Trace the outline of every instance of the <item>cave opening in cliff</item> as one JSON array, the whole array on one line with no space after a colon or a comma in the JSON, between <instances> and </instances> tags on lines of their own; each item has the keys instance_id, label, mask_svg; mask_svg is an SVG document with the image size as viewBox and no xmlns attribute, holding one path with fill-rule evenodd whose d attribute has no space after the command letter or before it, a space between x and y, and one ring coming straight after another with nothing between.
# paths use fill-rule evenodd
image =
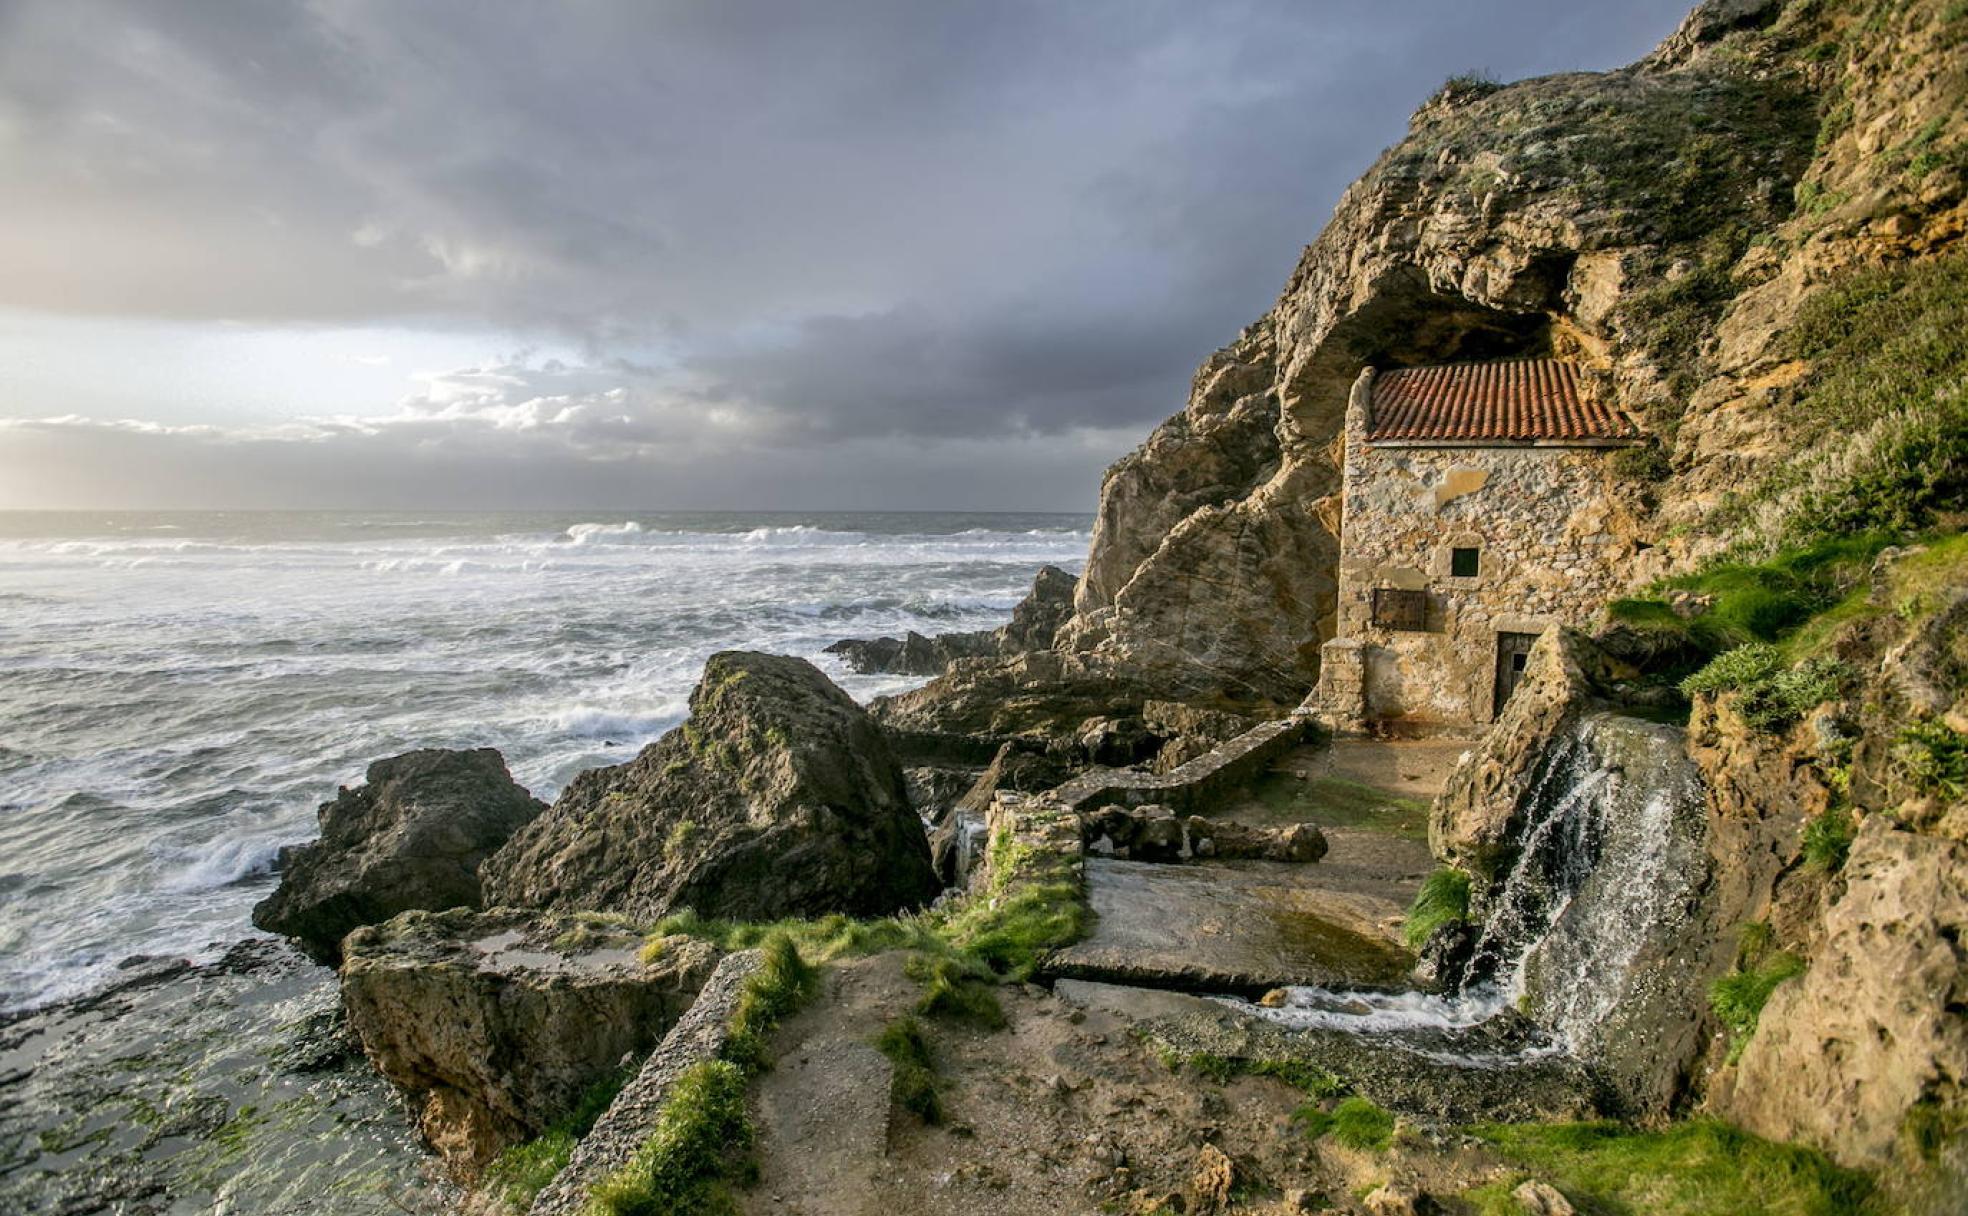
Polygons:
<instances>
[{"instance_id":1,"label":"cave opening in cliff","mask_svg":"<svg viewBox=\"0 0 1968 1216\"><path fill-rule=\"evenodd\" d=\"M1319 349L1293 379L1289 398L1300 425L1312 434L1338 431L1351 385L1364 367L1391 369L1565 355L1554 314L1545 302L1558 300L1564 269L1554 267L1550 276L1525 276L1547 284L1551 290L1527 292L1542 299L1516 312L1432 289L1418 273L1380 284L1373 298L1336 322Z\"/></svg>"}]
</instances>

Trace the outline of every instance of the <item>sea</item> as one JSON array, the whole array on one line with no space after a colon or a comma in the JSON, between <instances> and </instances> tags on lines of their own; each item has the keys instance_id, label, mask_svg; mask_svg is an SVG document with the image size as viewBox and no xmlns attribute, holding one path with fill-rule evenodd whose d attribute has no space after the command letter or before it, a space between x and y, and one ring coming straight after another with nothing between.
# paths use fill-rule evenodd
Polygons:
<instances>
[{"instance_id":1,"label":"sea","mask_svg":"<svg viewBox=\"0 0 1968 1216\"><path fill-rule=\"evenodd\" d=\"M272 889L278 849L316 835L316 808L377 759L417 747L497 747L520 783L548 801L582 769L622 762L686 717L688 696L708 655L735 647L806 656L862 701L921 680L851 674L823 650L839 638L984 629L1003 623L1045 563L1079 570L1090 542L1090 517L1058 514L587 513L0 513L0 1109L0 1209L141 1212L407 1211L421 1160L385 1088L337 1036L332 977L251 928L250 907Z\"/></svg>"}]
</instances>

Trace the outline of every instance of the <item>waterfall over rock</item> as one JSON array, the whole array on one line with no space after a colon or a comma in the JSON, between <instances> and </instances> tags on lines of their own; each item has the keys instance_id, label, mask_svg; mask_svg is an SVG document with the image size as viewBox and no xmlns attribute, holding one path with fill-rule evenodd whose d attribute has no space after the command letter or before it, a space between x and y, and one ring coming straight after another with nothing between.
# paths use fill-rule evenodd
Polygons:
<instances>
[{"instance_id":1,"label":"waterfall over rock","mask_svg":"<svg viewBox=\"0 0 1968 1216\"><path fill-rule=\"evenodd\" d=\"M1551 748L1527 799L1518 856L1490 898L1465 990L1491 985L1572 1053L1599 1066L1630 1101L1650 1106L1675 1071L1661 1048L1700 1005L1698 960L1678 956L1675 948L1695 919L1708 870L1705 808L1698 772L1684 752L1680 730L1604 712L1583 718Z\"/></svg>"}]
</instances>

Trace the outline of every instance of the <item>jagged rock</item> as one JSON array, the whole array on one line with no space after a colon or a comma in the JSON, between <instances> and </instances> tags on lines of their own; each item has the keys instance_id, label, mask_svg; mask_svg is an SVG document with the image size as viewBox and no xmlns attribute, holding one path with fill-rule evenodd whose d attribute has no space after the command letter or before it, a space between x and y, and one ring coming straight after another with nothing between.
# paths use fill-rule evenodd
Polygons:
<instances>
[{"instance_id":1,"label":"jagged rock","mask_svg":"<svg viewBox=\"0 0 1968 1216\"><path fill-rule=\"evenodd\" d=\"M975 769L933 766L914 766L903 769L906 790L912 806L920 817L929 823L940 824L953 806L969 792L977 782L979 774Z\"/></svg>"},{"instance_id":2,"label":"jagged rock","mask_svg":"<svg viewBox=\"0 0 1968 1216\"><path fill-rule=\"evenodd\" d=\"M1073 767L1055 751L1039 748L1021 740L1014 740L1001 745L991 762L955 805L958 810L980 815L987 811L995 795L1002 790L1024 793L1039 793L1054 788L1072 774Z\"/></svg>"},{"instance_id":3,"label":"jagged rock","mask_svg":"<svg viewBox=\"0 0 1968 1216\"><path fill-rule=\"evenodd\" d=\"M1050 648L1060 624L1071 615L1075 577L1050 564L1041 568L1028 595L1014 608L1011 620L999 629L927 636L910 630L904 638L844 639L825 648L827 653L839 655L851 670L861 674L940 675L959 659L1004 657Z\"/></svg>"},{"instance_id":4,"label":"jagged rock","mask_svg":"<svg viewBox=\"0 0 1968 1216\"><path fill-rule=\"evenodd\" d=\"M1010 654L1049 649L1053 646L1058 629L1072 614L1074 597L1078 581L1075 576L1055 566L1047 565L1039 571L1029 592L1014 609L1011 620L997 631L998 648L1001 653Z\"/></svg>"},{"instance_id":5,"label":"jagged rock","mask_svg":"<svg viewBox=\"0 0 1968 1216\"><path fill-rule=\"evenodd\" d=\"M470 1179L502 1148L537 1135L630 1057L649 1050L687 1009L717 962L715 949L698 940L672 937L648 964L637 955L642 938L623 923L600 917L497 909L490 911L411 912L349 935L341 975L348 1020L375 1068L410 1097L423 1135L458 1179Z\"/></svg>"},{"instance_id":6,"label":"jagged rock","mask_svg":"<svg viewBox=\"0 0 1968 1216\"><path fill-rule=\"evenodd\" d=\"M1968 934L1968 845L1897 828L1883 815L1872 815L1863 824L1844 868L1845 892L1824 915L1822 936L1803 975L1778 987L1765 1006L1735 1074L1719 1085L1712 1102L1721 1114L1764 1136L1812 1143L1846 1165L1875 1169L1892 1165L1908 1129L1926 1111L1937 1130L1962 1107L1962 1079L1968 1075L1968 967L1961 943Z\"/></svg>"},{"instance_id":7,"label":"jagged rock","mask_svg":"<svg viewBox=\"0 0 1968 1216\"><path fill-rule=\"evenodd\" d=\"M1233 712L1197 707L1170 701L1150 700L1143 703L1141 715L1145 729L1160 742L1150 766L1152 772L1164 774L1253 728L1258 724L1257 719Z\"/></svg>"},{"instance_id":8,"label":"jagged rock","mask_svg":"<svg viewBox=\"0 0 1968 1216\"><path fill-rule=\"evenodd\" d=\"M862 674L893 674L931 676L941 674L957 659L995 656L999 652L997 635L992 631L979 631L928 636L909 630L904 638L844 639L826 647L826 653L837 654L852 671Z\"/></svg>"},{"instance_id":9,"label":"jagged rock","mask_svg":"<svg viewBox=\"0 0 1968 1216\"><path fill-rule=\"evenodd\" d=\"M712 655L690 700L691 718L624 765L581 773L547 812L520 832L482 868L488 897L518 906L611 911L651 920L686 906L708 916L759 919L839 913L873 917L926 903L937 891L922 824L911 808L900 769L879 727L857 704L809 663L797 658L733 651Z\"/></svg>"},{"instance_id":10,"label":"jagged rock","mask_svg":"<svg viewBox=\"0 0 1968 1216\"><path fill-rule=\"evenodd\" d=\"M999 742L1021 736L1039 742L1074 742L1089 721L1104 717L1124 718L1135 714L1154 689L1135 671L1101 657L1036 651L1008 659L962 661L921 689L875 700L869 710L891 731L960 736Z\"/></svg>"},{"instance_id":11,"label":"jagged rock","mask_svg":"<svg viewBox=\"0 0 1968 1216\"><path fill-rule=\"evenodd\" d=\"M339 942L351 930L410 910L481 906L480 863L547 808L513 781L499 753L490 748L465 751L431 749L410 752L370 764L363 786L342 789L317 811L322 835L316 842L281 850L279 887L252 910L256 927L293 938L313 959L333 965L340 959Z\"/></svg>"}]
</instances>

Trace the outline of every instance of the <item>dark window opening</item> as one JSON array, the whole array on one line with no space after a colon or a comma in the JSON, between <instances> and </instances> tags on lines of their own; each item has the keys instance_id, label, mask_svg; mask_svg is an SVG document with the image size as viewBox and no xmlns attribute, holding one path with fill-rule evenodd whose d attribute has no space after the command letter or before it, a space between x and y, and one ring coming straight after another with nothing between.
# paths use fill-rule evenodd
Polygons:
<instances>
[{"instance_id":1,"label":"dark window opening","mask_svg":"<svg viewBox=\"0 0 1968 1216\"><path fill-rule=\"evenodd\" d=\"M1426 631L1426 595L1424 591L1387 588L1376 588L1372 595L1373 624L1378 627L1406 631Z\"/></svg>"},{"instance_id":2,"label":"dark window opening","mask_svg":"<svg viewBox=\"0 0 1968 1216\"><path fill-rule=\"evenodd\" d=\"M1452 548L1451 557L1451 576L1465 578L1475 577L1479 574L1480 558L1480 550L1474 547L1464 548Z\"/></svg>"}]
</instances>

